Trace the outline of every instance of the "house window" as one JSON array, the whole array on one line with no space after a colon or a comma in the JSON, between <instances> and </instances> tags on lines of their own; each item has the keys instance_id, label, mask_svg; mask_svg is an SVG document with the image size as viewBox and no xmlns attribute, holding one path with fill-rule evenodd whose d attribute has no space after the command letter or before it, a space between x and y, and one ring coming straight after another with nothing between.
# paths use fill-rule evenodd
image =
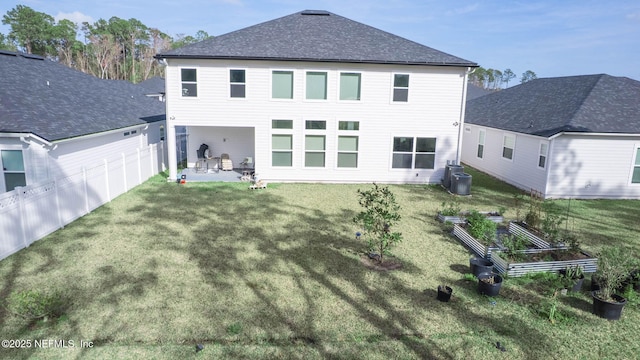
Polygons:
<instances>
[{"instance_id":1,"label":"house window","mask_svg":"<svg viewBox=\"0 0 640 360\"><path fill-rule=\"evenodd\" d=\"M546 166L546 162L548 150L548 143L541 143L540 146L539 152L538 167L543 168L543 170Z\"/></svg>"},{"instance_id":2,"label":"house window","mask_svg":"<svg viewBox=\"0 0 640 360\"><path fill-rule=\"evenodd\" d=\"M515 137L510 135L504 135L503 140L503 146L502 157L506 159L512 160L515 146Z\"/></svg>"},{"instance_id":3,"label":"house window","mask_svg":"<svg viewBox=\"0 0 640 360\"><path fill-rule=\"evenodd\" d=\"M339 130L349 130L358 131L359 129L359 122L357 121L339 121Z\"/></svg>"},{"instance_id":4,"label":"house window","mask_svg":"<svg viewBox=\"0 0 640 360\"><path fill-rule=\"evenodd\" d=\"M272 76L272 98L277 99L293 99L293 71L273 71Z\"/></svg>"},{"instance_id":5,"label":"house window","mask_svg":"<svg viewBox=\"0 0 640 360\"><path fill-rule=\"evenodd\" d=\"M415 138L411 137L394 137L393 146L392 168L421 169L434 169L435 165L436 142L436 138L431 138L419 137Z\"/></svg>"},{"instance_id":6,"label":"house window","mask_svg":"<svg viewBox=\"0 0 640 360\"><path fill-rule=\"evenodd\" d=\"M196 69L189 69L183 68L185 69L181 69L181 73L182 97L197 97L197 73Z\"/></svg>"},{"instance_id":7,"label":"house window","mask_svg":"<svg viewBox=\"0 0 640 360\"><path fill-rule=\"evenodd\" d=\"M272 134L272 166L288 167L292 167L292 139L293 135L289 134Z\"/></svg>"},{"instance_id":8,"label":"house window","mask_svg":"<svg viewBox=\"0 0 640 360\"><path fill-rule=\"evenodd\" d=\"M327 72L306 72L306 99L323 100L327 99Z\"/></svg>"},{"instance_id":9,"label":"house window","mask_svg":"<svg viewBox=\"0 0 640 360\"><path fill-rule=\"evenodd\" d=\"M485 137L486 133L485 130L480 130L479 133L478 143L477 150L477 157L479 158L483 158L484 147L485 141Z\"/></svg>"},{"instance_id":10,"label":"house window","mask_svg":"<svg viewBox=\"0 0 640 360\"><path fill-rule=\"evenodd\" d=\"M322 120L308 120L306 121L305 122L305 129L310 130L326 130L326 121Z\"/></svg>"},{"instance_id":11,"label":"house window","mask_svg":"<svg viewBox=\"0 0 640 360\"><path fill-rule=\"evenodd\" d=\"M326 139L324 135L305 135L305 167L325 167L325 159Z\"/></svg>"},{"instance_id":12,"label":"house window","mask_svg":"<svg viewBox=\"0 0 640 360\"><path fill-rule=\"evenodd\" d=\"M361 73L340 73L340 100L360 100L361 82Z\"/></svg>"},{"instance_id":13,"label":"house window","mask_svg":"<svg viewBox=\"0 0 640 360\"><path fill-rule=\"evenodd\" d=\"M230 72L230 98L245 98L246 94L245 70L232 69Z\"/></svg>"},{"instance_id":14,"label":"house window","mask_svg":"<svg viewBox=\"0 0 640 360\"><path fill-rule=\"evenodd\" d=\"M394 74L393 95L393 102L408 102L409 78L409 74Z\"/></svg>"},{"instance_id":15,"label":"house window","mask_svg":"<svg viewBox=\"0 0 640 360\"><path fill-rule=\"evenodd\" d=\"M634 183L640 183L640 147L639 147L637 148L636 149L635 160L633 170L632 178L631 182Z\"/></svg>"},{"instance_id":16,"label":"house window","mask_svg":"<svg viewBox=\"0 0 640 360\"><path fill-rule=\"evenodd\" d=\"M272 120L272 129L292 129L293 127L293 121L291 120Z\"/></svg>"},{"instance_id":17,"label":"house window","mask_svg":"<svg viewBox=\"0 0 640 360\"><path fill-rule=\"evenodd\" d=\"M340 168L357 168L358 156L358 136L338 136L338 151L337 166Z\"/></svg>"},{"instance_id":18,"label":"house window","mask_svg":"<svg viewBox=\"0 0 640 360\"><path fill-rule=\"evenodd\" d=\"M11 191L20 186L26 186L26 178L23 158L23 154L21 150L0 150L0 162L2 166L5 188L6 191Z\"/></svg>"}]
</instances>

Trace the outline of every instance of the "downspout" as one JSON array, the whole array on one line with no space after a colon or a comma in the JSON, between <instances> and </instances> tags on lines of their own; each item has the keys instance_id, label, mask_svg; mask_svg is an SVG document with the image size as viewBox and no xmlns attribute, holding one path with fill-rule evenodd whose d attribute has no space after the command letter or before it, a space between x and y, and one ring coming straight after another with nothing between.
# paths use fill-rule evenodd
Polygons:
<instances>
[{"instance_id":1,"label":"downspout","mask_svg":"<svg viewBox=\"0 0 640 360\"><path fill-rule=\"evenodd\" d=\"M463 130L465 121L466 101L467 89L468 75L474 72L476 68L471 69L469 66L465 72L463 83L462 102L461 107L460 120L457 124L458 128L458 143L457 147L455 164L460 166L460 161L462 148L462 144ZM454 122L454 127L456 124Z\"/></svg>"}]
</instances>

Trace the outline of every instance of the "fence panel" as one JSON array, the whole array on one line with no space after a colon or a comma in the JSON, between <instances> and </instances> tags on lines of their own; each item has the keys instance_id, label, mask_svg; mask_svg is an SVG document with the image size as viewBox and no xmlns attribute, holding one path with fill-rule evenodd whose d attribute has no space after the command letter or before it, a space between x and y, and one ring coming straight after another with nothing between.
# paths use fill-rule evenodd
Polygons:
<instances>
[{"instance_id":1,"label":"fence panel","mask_svg":"<svg viewBox=\"0 0 640 360\"><path fill-rule=\"evenodd\" d=\"M14 253L47 235L81 217L145 181L164 169L165 159L163 146L155 144L131 153L123 154L109 161L105 159L103 163L66 177L24 187L0 194L0 260Z\"/></svg>"}]
</instances>

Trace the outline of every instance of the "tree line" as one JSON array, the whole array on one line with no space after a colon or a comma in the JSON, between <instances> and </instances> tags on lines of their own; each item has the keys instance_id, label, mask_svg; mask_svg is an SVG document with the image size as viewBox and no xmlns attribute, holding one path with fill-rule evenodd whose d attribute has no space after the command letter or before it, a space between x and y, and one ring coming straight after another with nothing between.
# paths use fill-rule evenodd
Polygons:
<instances>
[{"instance_id":1,"label":"tree line","mask_svg":"<svg viewBox=\"0 0 640 360\"><path fill-rule=\"evenodd\" d=\"M510 82L516 78L516 74L512 70L508 68L503 71L490 68L486 69L482 67L477 67L468 77L469 82L479 87L489 90L497 90L502 88L503 86L508 87ZM523 73L519 80L521 84L532 80L537 79L537 75L532 70L528 70Z\"/></svg>"},{"instance_id":2,"label":"tree line","mask_svg":"<svg viewBox=\"0 0 640 360\"><path fill-rule=\"evenodd\" d=\"M115 16L107 20L101 18L93 23L84 22L81 27L69 20L63 19L56 22L52 16L23 5L18 5L3 16L2 23L11 27L7 35L0 33L0 49L39 55L100 78L126 80L136 83L154 76L163 76L163 69L153 57L158 53L210 38L206 31L200 30L193 36L181 34L171 37L157 28L147 26L135 18L126 20ZM82 37L84 41L77 40Z\"/></svg>"}]
</instances>

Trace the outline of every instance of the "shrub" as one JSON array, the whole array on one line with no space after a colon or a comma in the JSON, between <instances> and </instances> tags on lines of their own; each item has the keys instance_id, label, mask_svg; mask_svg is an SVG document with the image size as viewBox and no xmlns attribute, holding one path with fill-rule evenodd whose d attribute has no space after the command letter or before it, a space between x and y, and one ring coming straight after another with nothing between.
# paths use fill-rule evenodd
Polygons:
<instances>
[{"instance_id":1,"label":"shrub","mask_svg":"<svg viewBox=\"0 0 640 360\"><path fill-rule=\"evenodd\" d=\"M486 244L489 244L495 240L495 237L497 228L497 224L489 219L487 217L475 210L472 210L467 217L467 230L470 235Z\"/></svg>"},{"instance_id":2,"label":"shrub","mask_svg":"<svg viewBox=\"0 0 640 360\"><path fill-rule=\"evenodd\" d=\"M445 201L441 203L442 209L438 211L441 215L446 216L458 216L461 211L461 207L459 202L457 198L452 199L454 200L449 201Z\"/></svg>"},{"instance_id":3,"label":"shrub","mask_svg":"<svg viewBox=\"0 0 640 360\"><path fill-rule=\"evenodd\" d=\"M39 319L43 318L56 317L61 315L63 311L63 307L64 303L61 295L57 292L50 293L33 290L27 290L25 291L15 292L10 295L7 300L7 308L14 314L30 319Z\"/></svg>"}]
</instances>

